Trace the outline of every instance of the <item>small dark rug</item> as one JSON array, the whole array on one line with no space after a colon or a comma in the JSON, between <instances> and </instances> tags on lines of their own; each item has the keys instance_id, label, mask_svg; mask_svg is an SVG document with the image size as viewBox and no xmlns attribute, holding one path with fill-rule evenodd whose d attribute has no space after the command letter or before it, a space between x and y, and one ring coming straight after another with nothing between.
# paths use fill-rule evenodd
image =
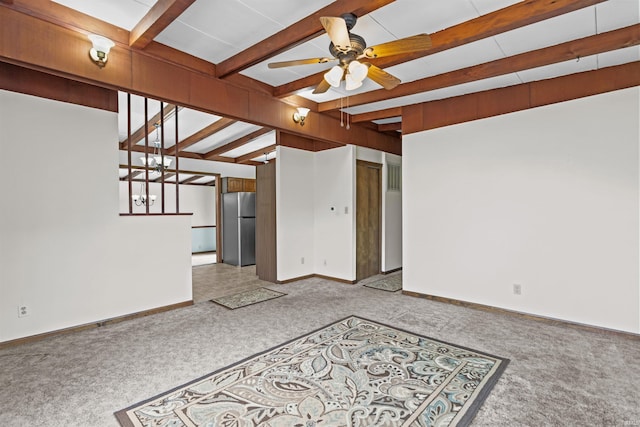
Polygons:
<instances>
[{"instance_id":1,"label":"small dark rug","mask_svg":"<svg viewBox=\"0 0 640 427\"><path fill-rule=\"evenodd\" d=\"M398 274L393 276L387 277L371 283L364 284L363 286L390 292L394 292L398 291L402 289L402 275Z\"/></svg>"},{"instance_id":2,"label":"small dark rug","mask_svg":"<svg viewBox=\"0 0 640 427\"><path fill-rule=\"evenodd\" d=\"M287 294L266 288L259 288L257 289L243 292L231 295L213 299L210 301L231 309L235 309L265 301L280 297Z\"/></svg>"},{"instance_id":3,"label":"small dark rug","mask_svg":"<svg viewBox=\"0 0 640 427\"><path fill-rule=\"evenodd\" d=\"M423 336L354 316L342 320L147 400L114 413L121 426L242 426L268 427L317 426L389 427L464 426L468 425L508 364L508 360Z\"/></svg>"}]
</instances>

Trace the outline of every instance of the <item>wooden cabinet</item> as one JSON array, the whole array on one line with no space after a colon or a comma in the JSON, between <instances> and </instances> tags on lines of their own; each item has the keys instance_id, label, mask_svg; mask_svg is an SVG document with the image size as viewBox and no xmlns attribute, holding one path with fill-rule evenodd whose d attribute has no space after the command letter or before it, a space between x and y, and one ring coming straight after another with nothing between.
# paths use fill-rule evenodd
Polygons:
<instances>
[{"instance_id":1,"label":"wooden cabinet","mask_svg":"<svg viewBox=\"0 0 640 427\"><path fill-rule=\"evenodd\" d=\"M240 178L230 177L222 178L222 185L221 189L222 193L243 192L256 192L256 180L254 179Z\"/></svg>"},{"instance_id":2,"label":"wooden cabinet","mask_svg":"<svg viewBox=\"0 0 640 427\"><path fill-rule=\"evenodd\" d=\"M252 179L243 179L242 185L243 189L242 191L249 192L256 192L256 180Z\"/></svg>"}]
</instances>

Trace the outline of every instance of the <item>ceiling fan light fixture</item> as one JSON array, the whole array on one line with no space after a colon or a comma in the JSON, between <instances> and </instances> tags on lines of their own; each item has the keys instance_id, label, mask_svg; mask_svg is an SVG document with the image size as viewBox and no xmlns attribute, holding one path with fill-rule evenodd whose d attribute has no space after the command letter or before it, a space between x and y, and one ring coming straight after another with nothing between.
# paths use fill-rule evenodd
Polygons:
<instances>
[{"instance_id":1,"label":"ceiling fan light fixture","mask_svg":"<svg viewBox=\"0 0 640 427\"><path fill-rule=\"evenodd\" d=\"M347 91L354 90L362 86L362 84L363 84L361 80L359 81L352 76L351 74L347 74L345 78L345 88Z\"/></svg>"},{"instance_id":2,"label":"ceiling fan light fixture","mask_svg":"<svg viewBox=\"0 0 640 427\"><path fill-rule=\"evenodd\" d=\"M368 72L368 67L356 60L349 63L348 70L349 71L348 75L350 75L352 79L356 81L361 83L367 76Z\"/></svg>"},{"instance_id":3,"label":"ceiling fan light fixture","mask_svg":"<svg viewBox=\"0 0 640 427\"><path fill-rule=\"evenodd\" d=\"M344 72L343 68L337 65L332 67L328 72L324 74L324 79L333 87L339 87L343 76Z\"/></svg>"}]
</instances>

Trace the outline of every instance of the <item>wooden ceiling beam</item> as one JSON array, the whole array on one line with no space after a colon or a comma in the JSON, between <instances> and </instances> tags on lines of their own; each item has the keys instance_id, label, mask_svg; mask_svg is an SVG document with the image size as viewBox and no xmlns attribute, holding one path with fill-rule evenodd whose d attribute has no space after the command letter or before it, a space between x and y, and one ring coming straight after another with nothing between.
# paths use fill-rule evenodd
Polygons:
<instances>
[{"instance_id":1,"label":"wooden ceiling beam","mask_svg":"<svg viewBox=\"0 0 640 427\"><path fill-rule=\"evenodd\" d=\"M179 157L184 158L192 158L196 159L203 160L202 154L190 152L181 152ZM134 152L145 153L145 145L136 145L131 147L131 151ZM151 156L154 151L154 147L149 146L148 152ZM165 150L165 156L168 156L167 150ZM141 165L140 168L145 169ZM226 161L225 159L220 161ZM136 166L131 166L134 167Z\"/></svg>"},{"instance_id":2,"label":"wooden ceiling beam","mask_svg":"<svg viewBox=\"0 0 640 427\"><path fill-rule=\"evenodd\" d=\"M300 20L288 27L220 63L216 67L217 77L221 78L241 71L251 66L266 60L298 45L321 35L324 31L319 18L323 16L339 16L344 13L352 12L357 16L363 16L381 7L391 3L396 0L338 0Z\"/></svg>"},{"instance_id":3,"label":"wooden ceiling beam","mask_svg":"<svg viewBox=\"0 0 640 427\"><path fill-rule=\"evenodd\" d=\"M180 184L185 184L190 183L204 177L204 175L203 175L197 174L199 175L194 175L188 178L179 181Z\"/></svg>"},{"instance_id":4,"label":"wooden ceiling beam","mask_svg":"<svg viewBox=\"0 0 640 427\"><path fill-rule=\"evenodd\" d=\"M370 121L388 118L400 116L402 115L402 107L392 107L392 108L364 113L352 115L350 117L352 123L370 122Z\"/></svg>"},{"instance_id":5,"label":"wooden ceiling beam","mask_svg":"<svg viewBox=\"0 0 640 427\"><path fill-rule=\"evenodd\" d=\"M240 147L257 138L271 131L271 129L267 128L261 128L249 134L230 142L216 148L204 154L203 157L206 159L212 158L216 156Z\"/></svg>"},{"instance_id":6,"label":"wooden ceiling beam","mask_svg":"<svg viewBox=\"0 0 640 427\"><path fill-rule=\"evenodd\" d=\"M408 134L524 110L599 94L632 87L640 85L640 61L548 79L458 96L445 99L410 105L403 108L403 134Z\"/></svg>"},{"instance_id":7,"label":"wooden ceiling beam","mask_svg":"<svg viewBox=\"0 0 640 427\"><path fill-rule=\"evenodd\" d=\"M253 159L260 156L270 152L276 149L276 144L275 144L265 147L246 154L235 159L235 163L244 164L249 162Z\"/></svg>"},{"instance_id":8,"label":"wooden ceiling beam","mask_svg":"<svg viewBox=\"0 0 640 427\"><path fill-rule=\"evenodd\" d=\"M186 148L193 145L206 138L238 122L237 120L226 118L220 118L220 119L188 137L177 144L167 149L167 154L174 154L177 152L182 152Z\"/></svg>"},{"instance_id":9,"label":"wooden ceiling beam","mask_svg":"<svg viewBox=\"0 0 640 427\"><path fill-rule=\"evenodd\" d=\"M525 0L504 8L431 34L432 47L428 50L406 55L397 55L371 60L372 63L381 68L386 68L469 43L554 17L600 3L607 0ZM305 89L313 87L322 81L324 72L321 72L274 88L273 95L279 97L284 97ZM390 90L390 97L395 97L394 90Z\"/></svg>"},{"instance_id":10,"label":"wooden ceiling beam","mask_svg":"<svg viewBox=\"0 0 640 427\"><path fill-rule=\"evenodd\" d=\"M139 128L131 135L131 139L132 145L134 145L145 137L145 128L148 135L150 135L155 129L155 124L159 124L161 117L165 118L172 113L176 106L172 104L168 104L163 108L162 112L159 112L152 117L147 123ZM120 149L125 150L127 149L128 139L127 137L120 142Z\"/></svg>"},{"instance_id":11,"label":"wooden ceiling beam","mask_svg":"<svg viewBox=\"0 0 640 427\"><path fill-rule=\"evenodd\" d=\"M128 181L129 179L133 180L134 179L138 176L143 173L143 170L134 170L129 174L128 174L125 176L120 178L121 181Z\"/></svg>"},{"instance_id":12,"label":"wooden ceiling beam","mask_svg":"<svg viewBox=\"0 0 640 427\"><path fill-rule=\"evenodd\" d=\"M165 172L164 177L164 179L165 181L170 178L176 175L176 173L174 172ZM153 182L162 182L163 180L163 176L161 176L153 180Z\"/></svg>"},{"instance_id":13,"label":"wooden ceiling beam","mask_svg":"<svg viewBox=\"0 0 640 427\"><path fill-rule=\"evenodd\" d=\"M637 45L640 43L640 23L631 26L575 40L477 65L402 84L395 88L392 93L394 98L453 86L534 68L570 60ZM350 107L389 99L390 92L383 89L352 96L349 100ZM339 101L328 101L318 105L319 112L340 109Z\"/></svg>"},{"instance_id":14,"label":"wooden ceiling beam","mask_svg":"<svg viewBox=\"0 0 640 427\"><path fill-rule=\"evenodd\" d=\"M395 131L401 131L402 129L402 122L393 122L395 123L379 124L377 125L378 131L382 132Z\"/></svg>"},{"instance_id":15,"label":"wooden ceiling beam","mask_svg":"<svg viewBox=\"0 0 640 427\"><path fill-rule=\"evenodd\" d=\"M290 120L294 107L268 94L249 90L224 80L219 79L201 70L213 68L213 64L206 65L183 52L172 51L170 57L130 48L128 44L128 31L125 43L114 40L117 44L111 50L108 64L102 68L98 67L87 58L90 44L86 38L87 28L103 26L110 33L117 35L119 30L85 14L82 21L74 22L73 28L62 24L59 19L42 12L32 14L28 8L32 3L45 10L57 3L41 0L15 0L13 5L0 4L0 60L6 62L74 80L161 100L192 109L244 121L266 127L282 129L288 132L325 141L356 145L398 154L402 151L396 138L358 126L352 126L350 130L341 128L338 120L328 116L312 112L303 128Z\"/></svg>"},{"instance_id":16,"label":"wooden ceiling beam","mask_svg":"<svg viewBox=\"0 0 640 427\"><path fill-rule=\"evenodd\" d=\"M150 9L148 13L142 18L130 32L129 44L132 48L143 49L147 47L153 40L158 35L167 27L192 4L196 1L194 0L158 0Z\"/></svg>"}]
</instances>

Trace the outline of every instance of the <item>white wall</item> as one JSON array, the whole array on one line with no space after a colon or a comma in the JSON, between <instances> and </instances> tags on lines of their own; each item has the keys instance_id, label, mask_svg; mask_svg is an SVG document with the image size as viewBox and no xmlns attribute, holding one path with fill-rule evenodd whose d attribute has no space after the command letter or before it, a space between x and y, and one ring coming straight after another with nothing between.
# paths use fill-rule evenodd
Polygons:
<instances>
[{"instance_id":1,"label":"white wall","mask_svg":"<svg viewBox=\"0 0 640 427\"><path fill-rule=\"evenodd\" d=\"M314 161L314 153L286 147L277 146L276 175L276 217L277 249L277 279L282 281L294 278L313 274L314 264L314 191L313 181Z\"/></svg>"},{"instance_id":2,"label":"white wall","mask_svg":"<svg viewBox=\"0 0 640 427\"><path fill-rule=\"evenodd\" d=\"M315 153L314 172L314 187L315 191L314 208L315 228L314 232L315 262L315 273L350 281L355 280L356 253L355 248L355 241L356 235L354 210L355 204L356 151L354 146L346 146Z\"/></svg>"},{"instance_id":3,"label":"white wall","mask_svg":"<svg viewBox=\"0 0 640 427\"><path fill-rule=\"evenodd\" d=\"M401 157L383 153L379 151L352 146L348 146L322 151L316 153L278 146L276 172L277 202L278 280L286 280L311 274L318 274L349 281L356 280L356 224L355 211L356 159L384 164L382 174L386 176L386 160L400 164ZM383 271L399 268L402 264L401 239L401 193L386 192L383 188L383 241Z\"/></svg>"},{"instance_id":4,"label":"white wall","mask_svg":"<svg viewBox=\"0 0 640 427\"><path fill-rule=\"evenodd\" d=\"M0 151L4 160L0 173L0 192L3 206L0 217L0 342L191 300L190 231L190 216L154 217L120 217L118 213L118 189L117 114L4 91L0 91ZM19 305L27 305L30 313L27 317L17 317Z\"/></svg>"},{"instance_id":5,"label":"white wall","mask_svg":"<svg viewBox=\"0 0 640 427\"><path fill-rule=\"evenodd\" d=\"M405 136L403 144L403 222L404 290L479 303L539 315L636 333L640 332L639 251L639 88L615 92ZM522 285L522 295L513 295L513 283Z\"/></svg>"},{"instance_id":6,"label":"white wall","mask_svg":"<svg viewBox=\"0 0 640 427\"><path fill-rule=\"evenodd\" d=\"M382 182L382 191L383 195L382 200L383 219L382 242L382 270L386 272L394 270L402 267L402 191L387 191L387 170L388 164L401 165L403 157L387 153L384 153L383 159Z\"/></svg>"}]
</instances>

